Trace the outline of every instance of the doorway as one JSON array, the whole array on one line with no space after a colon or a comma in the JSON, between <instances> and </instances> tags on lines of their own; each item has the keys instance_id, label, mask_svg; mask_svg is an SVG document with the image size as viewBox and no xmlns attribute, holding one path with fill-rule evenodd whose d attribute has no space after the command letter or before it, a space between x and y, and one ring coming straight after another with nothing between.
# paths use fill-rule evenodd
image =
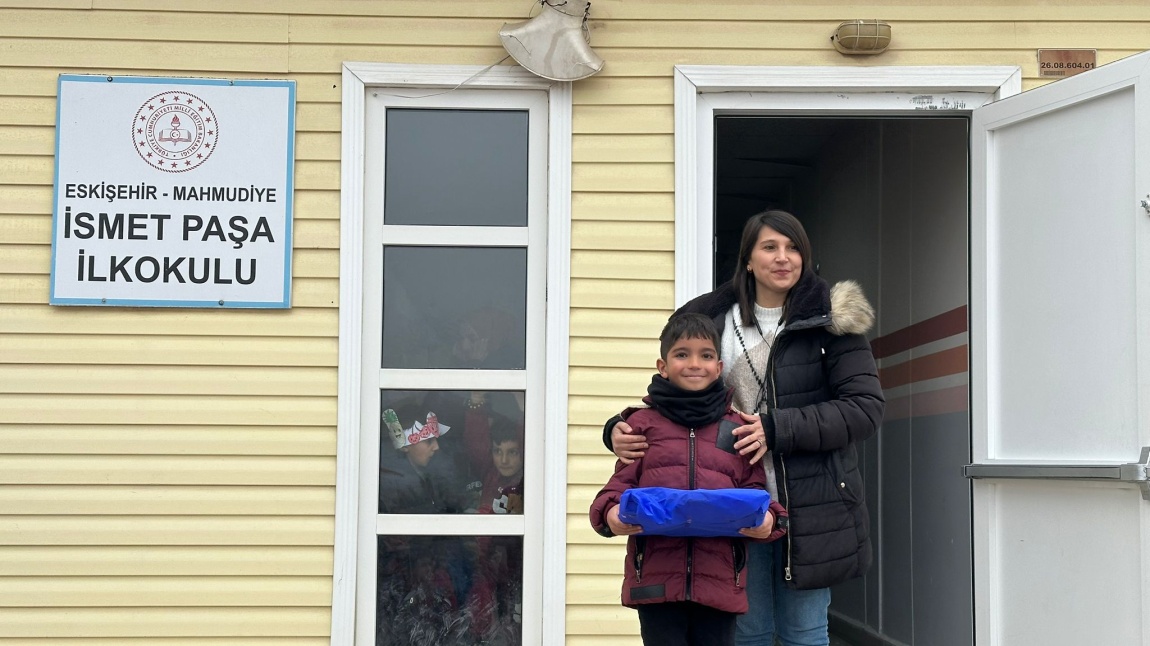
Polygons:
<instances>
[{"instance_id":1,"label":"doorway","mask_svg":"<svg viewBox=\"0 0 1150 646\"><path fill-rule=\"evenodd\" d=\"M970 645L973 641L971 492L961 470L970 460L967 345L969 174L969 118L963 114L940 116L810 116L716 113L713 118L713 255L710 273L716 284L731 276L743 222L751 215L772 206L794 212L810 234L818 273L830 283L849 278L859 282L878 312L878 322L871 336L889 408L881 432L861 448L876 563L865 577L839 586L833 591L831 628L839 645Z\"/></svg>"}]
</instances>

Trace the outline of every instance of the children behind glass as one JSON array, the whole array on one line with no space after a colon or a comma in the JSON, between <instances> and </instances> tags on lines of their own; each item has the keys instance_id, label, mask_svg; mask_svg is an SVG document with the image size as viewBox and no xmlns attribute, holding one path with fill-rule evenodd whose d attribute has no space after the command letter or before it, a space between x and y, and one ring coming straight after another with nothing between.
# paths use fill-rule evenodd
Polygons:
<instances>
[{"instance_id":1,"label":"children behind glass","mask_svg":"<svg viewBox=\"0 0 1150 646\"><path fill-rule=\"evenodd\" d=\"M477 539L476 577L471 596L472 629L478 643L487 646L518 646L522 640L522 589L523 561L522 536L482 536ZM485 478L478 513L483 514L523 514L523 434L521 426L502 416L492 417L490 432L490 470Z\"/></svg>"},{"instance_id":2,"label":"children behind glass","mask_svg":"<svg viewBox=\"0 0 1150 646\"><path fill-rule=\"evenodd\" d=\"M742 426L743 420L730 406L730 395L721 378L720 337L714 323L705 315L690 313L671 317L660 336L660 359L644 402L651 408L635 411L627 422L647 438L646 456L627 465L617 461L614 475L592 502L589 515L593 528L603 536L629 535L622 593L622 605L637 608L643 642L647 646L704 645L734 645L736 617L748 610L745 538L692 538L644 535L640 526L623 523L619 517L619 502L623 492L635 487L665 487L683 489L764 488L765 476L761 464L750 465L746 459L717 447L719 421L725 419ZM786 512L773 500L760 526L739 530L747 538L766 541L778 539L784 530L774 531L776 516Z\"/></svg>"}]
</instances>

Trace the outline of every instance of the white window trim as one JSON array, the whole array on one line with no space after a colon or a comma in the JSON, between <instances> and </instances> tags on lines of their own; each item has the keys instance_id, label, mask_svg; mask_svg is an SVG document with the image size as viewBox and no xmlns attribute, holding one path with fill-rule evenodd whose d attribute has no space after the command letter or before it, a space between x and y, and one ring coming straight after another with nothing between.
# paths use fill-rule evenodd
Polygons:
<instances>
[{"instance_id":1,"label":"white window trim","mask_svg":"<svg viewBox=\"0 0 1150 646\"><path fill-rule=\"evenodd\" d=\"M331 635L332 646L354 645L358 548L360 426L361 428L364 258L362 245L364 228L365 98L367 86L452 89L465 82L468 88L547 90L548 94L547 249L547 288L545 413L546 433L544 466L547 482L544 488L542 643L562 643L565 639L567 399L568 379L570 288L572 93L571 84L544 80L519 67L451 66L352 62L343 64L341 175L341 239L336 496Z\"/></svg>"},{"instance_id":2,"label":"white window trim","mask_svg":"<svg viewBox=\"0 0 1150 646\"><path fill-rule=\"evenodd\" d=\"M740 111L782 114L836 114L913 113L923 105L925 95L931 95L930 106L963 105L960 109L934 109L931 114L969 114L976 107L1021 92L1021 70L1017 66L843 67L675 66L675 307L710 289L713 280L711 264L713 231L713 119L716 111Z\"/></svg>"}]
</instances>

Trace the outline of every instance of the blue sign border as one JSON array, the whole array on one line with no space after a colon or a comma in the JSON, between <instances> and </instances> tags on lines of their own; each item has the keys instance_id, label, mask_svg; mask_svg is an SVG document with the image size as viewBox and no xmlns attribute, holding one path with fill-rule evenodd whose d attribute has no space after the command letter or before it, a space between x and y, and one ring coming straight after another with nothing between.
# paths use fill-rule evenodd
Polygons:
<instances>
[{"instance_id":1,"label":"blue sign border","mask_svg":"<svg viewBox=\"0 0 1150 646\"><path fill-rule=\"evenodd\" d=\"M294 204L294 168L296 80L214 79L200 78L87 75L62 74L58 77L57 92L56 133L54 162L52 243L49 305L60 305L208 308L221 309L238 308L291 309L291 298ZM285 87L288 91L286 206L284 245L284 282L281 302L263 302L229 301L107 299L87 298L56 298L55 291L56 249L58 217L60 138L61 99L65 82L98 83L180 84L191 85Z\"/></svg>"}]
</instances>

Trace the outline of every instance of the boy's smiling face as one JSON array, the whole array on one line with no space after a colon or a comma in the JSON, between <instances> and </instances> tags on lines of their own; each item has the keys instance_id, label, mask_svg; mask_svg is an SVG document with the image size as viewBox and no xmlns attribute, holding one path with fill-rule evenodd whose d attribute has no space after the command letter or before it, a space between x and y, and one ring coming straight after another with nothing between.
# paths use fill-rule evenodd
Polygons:
<instances>
[{"instance_id":1,"label":"boy's smiling face","mask_svg":"<svg viewBox=\"0 0 1150 646\"><path fill-rule=\"evenodd\" d=\"M667 353L666 359L658 359L656 366L660 375L666 378L674 385L684 390L693 391L705 390L718 379L722 371L722 363L713 341L708 338L681 338L676 340Z\"/></svg>"}]
</instances>

